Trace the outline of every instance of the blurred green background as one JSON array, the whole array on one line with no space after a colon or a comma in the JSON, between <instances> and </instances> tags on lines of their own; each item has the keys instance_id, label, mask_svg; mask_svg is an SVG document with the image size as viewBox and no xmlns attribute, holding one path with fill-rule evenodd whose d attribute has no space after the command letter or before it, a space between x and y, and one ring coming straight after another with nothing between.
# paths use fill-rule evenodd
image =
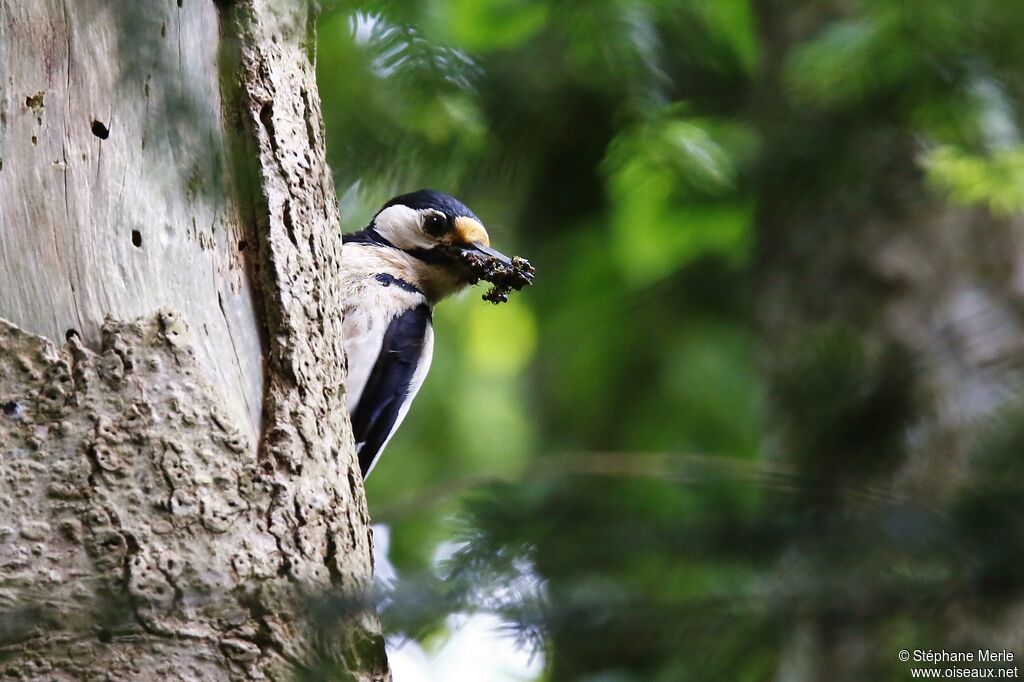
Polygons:
<instances>
[{"instance_id":1,"label":"blurred green background","mask_svg":"<svg viewBox=\"0 0 1024 682\"><path fill-rule=\"evenodd\" d=\"M386 628L428 638L452 611L492 611L544 655L546 680L909 680L899 649L1024 648L1020 588L1024 586L1020 396L1024 365L1024 152L1020 132L1024 85L1024 3L1005 0L683 0L322 2L317 41L318 74L330 154L346 230L359 229L393 195L425 186L448 191L475 209L501 251L527 256L538 269L537 285L499 307L483 303L478 289L438 306L434 367L405 423L367 484L371 514L391 529L390 556L400 580L383 618ZM451 541L457 551L438 570L433 557Z\"/></svg>"}]
</instances>

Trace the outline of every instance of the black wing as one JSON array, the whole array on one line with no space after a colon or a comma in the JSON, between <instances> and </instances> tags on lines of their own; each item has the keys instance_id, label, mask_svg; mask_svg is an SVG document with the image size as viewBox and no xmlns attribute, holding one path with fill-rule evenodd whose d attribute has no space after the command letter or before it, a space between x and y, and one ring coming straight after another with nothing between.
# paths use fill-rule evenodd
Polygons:
<instances>
[{"instance_id":1,"label":"black wing","mask_svg":"<svg viewBox=\"0 0 1024 682\"><path fill-rule=\"evenodd\" d=\"M422 304L406 311L392 320L384 334L381 349L351 420L355 438L362 475L366 477L373 463L393 429L402 405L406 402L411 381L421 357L427 328L431 320L431 313L428 305Z\"/></svg>"}]
</instances>

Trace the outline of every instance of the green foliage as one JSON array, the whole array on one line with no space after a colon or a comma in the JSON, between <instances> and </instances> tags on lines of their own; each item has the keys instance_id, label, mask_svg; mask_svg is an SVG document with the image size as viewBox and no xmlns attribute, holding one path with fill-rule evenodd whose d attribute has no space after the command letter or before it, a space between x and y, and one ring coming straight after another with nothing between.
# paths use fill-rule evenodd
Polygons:
<instances>
[{"instance_id":1,"label":"green foliage","mask_svg":"<svg viewBox=\"0 0 1024 682\"><path fill-rule=\"evenodd\" d=\"M830 327L814 331L802 340L801 346L790 351L788 362L777 368L772 403L776 419L788 445L788 455L804 471L819 479L819 485L833 485L838 482L859 483L867 477L890 470L903 454L906 428L911 419L914 398L909 393L912 382L913 363L906 353L897 348L869 349L855 330Z\"/></svg>"},{"instance_id":2,"label":"green foliage","mask_svg":"<svg viewBox=\"0 0 1024 682\"><path fill-rule=\"evenodd\" d=\"M510 48L521 45L538 33L548 20L550 7L547 3L527 0L500 0L484 3L467 0L453 0L449 2L434 2L426 11L427 21L450 38L452 44L462 49L479 53Z\"/></svg>"},{"instance_id":3,"label":"green foliage","mask_svg":"<svg viewBox=\"0 0 1024 682\"><path fill-rule=\"evenodd\" d=\"M627 281L634 286L649 284L702 256L713 254L743 262L749 250L752 211L748 203L738 199L737 192L739 180L735 160L749 158L754 136L752 132L737 125L669 116L618 135L611 143L605 163L611 211L612 248Z\"/></svg>"},{"instance_id":4,"label":"green foliage","mask_svg":"<svg viewBox=\"0 0 1024 682\"><path fill-rule=\"evenodd\" d=\"M1004 215L1020 214L1024 209L1024 144L997 151L987 157L969 154L950 146L940 146L930 151L925 160L925 165L929 178L935 185L948 192L955 201L967 204L979 204L988 206L993 212Z\"/></svg>"},{"instance_id":5,"label":"green foliage","mask_svg":"<svg viewBox=\"0 0 1024 682\"><path fill-rule=\"evenodd\" d=\"M432 186L460 195L483 218L497 247L528 256L538 267L538 284L499 309L484 305L477 291L438 307L434 370L367 487L372 512L392 529L392 558L402 576L384 614L387 627L425 637L442 630L445 615L456 610L492 610L547 655L549 680L742 680L799 679L904 679L895 651L947 644L951 611L988 623L1024 584L1019 553L1019 414L987 435L972 431L980 471L958 494L927 502L893 494L891 482L907 464L909 445L924 426L913 388L924 371L910 349L876 339L866 327L889 310L841 310L832 299L843 286L873 292L881 285L869 272L829 272L805 283L819 318L774 320L792 345L765 350L756 331L771 314L759 265L778 248L792 248L786 260L811 273L832 235L856 228L867 208L902 216L905 204L878 206L882 188L923 175L935 200L969 204L1006 216L1024 210L1024 164L1019 133L1024 4L994 0L868 0L856 3L642 0L565 3L548 0L430 0L425 3L369 1L330 4L321 19L318 64L331 159L348 230L361 227L384 198L415 187ZM781 247L767 212L780 208L814 226ZM840 672L826 652L844 640L871 643ZM438 576L430 566L438 542L455 539L461 548ZM984 645L965 627L957 645Z\"/></svg>"}]
</instances>

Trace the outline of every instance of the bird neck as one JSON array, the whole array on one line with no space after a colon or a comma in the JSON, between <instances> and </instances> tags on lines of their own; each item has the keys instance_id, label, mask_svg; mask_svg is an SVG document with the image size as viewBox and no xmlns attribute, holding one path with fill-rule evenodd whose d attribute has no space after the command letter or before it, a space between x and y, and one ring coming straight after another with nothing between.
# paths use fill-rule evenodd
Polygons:
<instances>
[{"instance_id":1,"label":"bird neck","mask_svg":"<svg viewBox=\"0 0 1024 682\"><path fill-rule=\"evenodd\" d=\"M465 287L466 283L442 265L424 261L402 250L369 241L350 240L343 243L342 260L344 268L354 276L374 277L382 275L406 282L420 290L432 305Z\"/></svg>"}]
</instances>

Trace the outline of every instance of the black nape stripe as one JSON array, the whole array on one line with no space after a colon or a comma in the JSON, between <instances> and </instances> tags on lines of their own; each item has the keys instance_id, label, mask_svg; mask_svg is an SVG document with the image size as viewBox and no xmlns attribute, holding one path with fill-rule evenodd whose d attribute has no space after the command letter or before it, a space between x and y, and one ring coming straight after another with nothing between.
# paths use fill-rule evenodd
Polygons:
<instances>
[{"instance_id":1,"label":"black nape stripe","mask_svg":"<svg viewBox=\"0 0 1024 682\"><path fill-rule=\"evenodd\" d=\"M389 287L393 284L403 290L412 293L423 294L423 292L417 287L406 280L387 273L379 273L375 275L375 279L385 287Z\"/></svg>"},{"instance_id":2,"label":"black nape stripe","mask_svg":"<svg viewBox=\"0 0 1024 682\"><path fill-rule=\"evenodd\" d=\"M351 233L343 234L343 243L351 243L373 245L395 248L389 241L380 235L372 225L359 231Z\"/></svg>"},{"instance_id":3,"label":"black nape stripe","mask_svg":"<svg viewBox=\"0 0 1024 682\"><path fill-rule=\"evenodd\" d=\"M420 248L413 249L404 249L403 251L417 259L430 264L441 265L453 263L453 257L443 249L431 248L432 249Z\"/></svg>"},{"instance_id":4,"label":"black nape stripe","mask_svg":"<svg viewBox=\"0 0 1024 682\"><path fill-rule=\"evenodd\" d=\"M400 249L378 233L372 225L357 232L343 234L343 243L359 244L392 248L408 254L419 260L432 264L449 264L452 260L451 256L440 249L427 249L423 248L407 249Z\"/></svg>"}]
</instances>

